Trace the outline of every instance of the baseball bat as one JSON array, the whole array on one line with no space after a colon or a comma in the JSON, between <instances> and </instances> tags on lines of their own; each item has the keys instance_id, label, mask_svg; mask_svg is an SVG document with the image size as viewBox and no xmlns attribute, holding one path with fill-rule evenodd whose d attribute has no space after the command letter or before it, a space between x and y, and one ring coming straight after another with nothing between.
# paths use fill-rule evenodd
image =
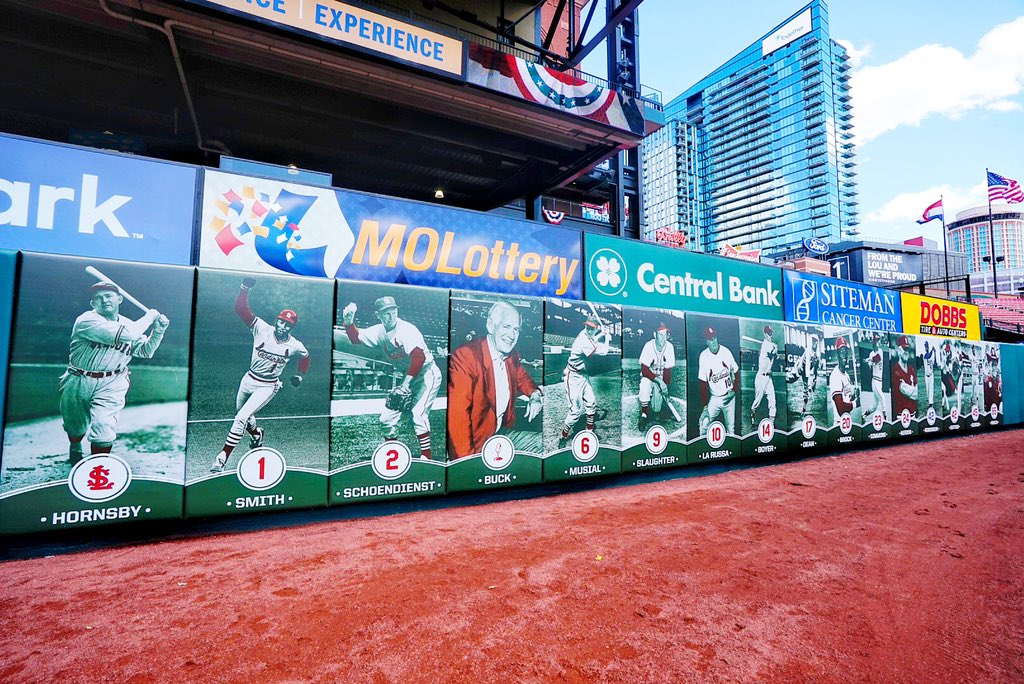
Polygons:
<instances>
[{"instance_id":1,"label":"baseball bat","mask_svg":"<svg viewBox=\"0 0 1024 684\"><path fill-rule=\"evenodd\" d=\"M664 401L667 405L674 418L678 422L682 422L682 418L678 411L675 407L672 401L672 397L666 393L664 399Z\"/></svg>"},{"instance_id":2,"label":"baseball bat","mask_svg":"<svg viewBox=\"0 0 1024 684\"><path fill-rule=\"evenodd\" d=\"M120 285L112 279L105 275L93 266L86 266L85 271L97 278L101 281L108 282L117 286L123 297L146 313L149 309Z\"/></svg>"}]
</instances>

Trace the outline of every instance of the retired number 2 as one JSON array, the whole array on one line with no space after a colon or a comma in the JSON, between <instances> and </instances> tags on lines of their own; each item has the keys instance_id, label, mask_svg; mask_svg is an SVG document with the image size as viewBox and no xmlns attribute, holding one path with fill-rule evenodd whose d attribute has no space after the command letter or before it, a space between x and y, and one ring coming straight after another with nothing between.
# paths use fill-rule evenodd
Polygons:
<instances>
[{"instance_id":1,"label":"retired number 2","mask_svg":"<svg viewBox=\"0 0 1024 684\"><path fill-rule=\"evenodd\" d=\"M396 463L399 459L399 453L395 450L389 450L387 453L388 458L387 458L385 466L386 470L398 470Z\"/></svg>"}]
</instances>

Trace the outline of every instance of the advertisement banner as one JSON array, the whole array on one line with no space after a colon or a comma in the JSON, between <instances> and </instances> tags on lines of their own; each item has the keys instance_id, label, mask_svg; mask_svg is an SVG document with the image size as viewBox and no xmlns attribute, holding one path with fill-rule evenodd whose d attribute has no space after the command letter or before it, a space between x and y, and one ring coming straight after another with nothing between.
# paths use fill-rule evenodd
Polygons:
<instances>
[{"instance_id":1,"label":"advertisement banner","mask_svg":"<svg viewBox=\"0 0 1024 684\"><path fill-rule=\"evenodd\" d=\"M459 291L452 293L448 393L448 456L447 491L461 491L536 484L542 481L543 433L543 351L544 301L540 299Z\"/></svg>"},{"instance_id":2,"label":"advertisement banner","mask_svg":"<svg viewBox=\"0 0 1024 684\"><path fill-rule=\"evenodd\" d=\"M197 172L197 168L10 136L0 135L0 249L20 250L168 264L189 264L191 259Z\"/></svg>"},{"instance_id":3,"label":"advertisement banner","mask_svg":"<svg viewBox=\"0 0 1024 684\"><path fill-rule=\"evenodd\" d=\"M543 414L545 460L542 473L546 482L614 474L621 471L621 401L622 387L621 364L622 354L621 309L613 305L550 298L545 302Z\"/></svg>"},{"instance_id":4,"label":"advertisement banner","mask_svg":"<svg viewBox=\"0 0 1024 684\"><path fill-rule=\"evenodd\" d=\"M321 0L305 5L301 2L278 0L191 0L195 3L222 8L232 13L252 18L334 43L338 43L409 64L460 77L463 73L464 53L464 41L357 6L332 0Z\"/></svg>"},{"instance_id":5,"label":"advertisement banner","mask_svg":"<svg viewBox=\"0 0 1024 684\"><path fill-rule=\"evenodd\" d=\"M788 427L790 449L796 450L808 450L826 446L828 442L828 430L830 425L828 406L828 383L829 375L825 361L824 330L822 326L787 323L785 327L785 347L783 355L786 372L785 377L790 423Z\"/></svg>"},{"instance_id":6,"label":"advertisement banner","mask_svg":"<svg viewBox=\"0 0 1024 684\"><path fill-rule=\"evenodd\" d=\"M899 292L786 269L783 273L785 297L785 317L787 321L806 324L819 324L844 327L850 327L888 333L902 331L901 299Z\"/></svg>"},{"instance_id":7,"label":"advertisement banner","mask_svg":"<svg viewBox=\"0 0 1024 684\"><path fill-rule=\"evenodd\" d=\"M783 320L781 269L725 258L683 251L640 242L586 234L586 295L589 300L735 316L775 320Z\"/></svg>"},{"instance_id":8,"label":"advertisement banner","mask_svg":"<svg viewBox=\"0 0 1024 684\"><path fill-rule=\"evenodd\" d=\"M185 517L232 515L326 505L329 426L328 414L334 283L322 280L200 269L198 273L186 466Z\"/></svg>"},{"instance_id":9,"label":"advertisement banner","mask_svg":"<svg viewBox=\"0 0 1024 684\"><path fill-rule=\"evenodd\" d=\"M449 290L378 283L338 281L332 369L331 414L330 504L334 505L377 500L441 495L445 493L446 405L449 339Z\"/></svg>"},{"instance_id":10,"label":"advertisement banner","mask_svg":"<svg viewBox=\"0 0 1024 684\"><path fill-rule=\"evenodd\" d=\"M193 282L193 268L31 254L22 255L11 352L0 490L0 532L30 532L181 517L184 472Z\"/></svg>"},{"instance_id":11,"label":"advertisement banner","mask_svg":"<svg viewBox=\"0 0 1024 684\"><path fill-rule=\"evenodd\" d=\"M914 335L924 335L954 338L965 340L981 340L980 313L976 305L902 292L901 297L901 304L903 324L903 332Z\"/></svg>"},{"instance_id":12,"label":"advertisement banner","mask_svg":"<svg viewBox=\"0 0 1024 684\"><path fill-rule=\"evenodd\" d=\"M198 264L216 268L488 291L520 295L582 297L580 233L542 223L521 221L459 209L380 196L205 170Z\"/></svg>"},{"instance_id":13,"label":"advertisement banner","mask_svg":"<svg viewBox=\"0 0 1024 684\"><path fill-rule=\"evenodd\" d=\"M686 464L686 337L685 314L680 311L623 306L622 412L623 472L680 466Z\"/></svg>"}]
</instances>

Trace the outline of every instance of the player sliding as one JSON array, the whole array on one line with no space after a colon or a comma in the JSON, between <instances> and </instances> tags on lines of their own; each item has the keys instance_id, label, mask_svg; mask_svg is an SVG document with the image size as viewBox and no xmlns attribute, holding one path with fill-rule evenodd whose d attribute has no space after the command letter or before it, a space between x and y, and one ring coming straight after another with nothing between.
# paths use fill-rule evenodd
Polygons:
<instances>
[{"instance_id":1,"label":"player sliding","mask_svg":"<svg viewBox=\"0 0 1024 684\"><path fill-rule=\"evenodd\" d=\"M305 346L298 340L291 336L291 332L299 320L295 310L285 309L280 312L273 326L254 314L249 307L248 292L256 286L255 278L244 278L235 305L235 312L250 329L253 337L253 347L249 371L242 377L236 397L236 414L222 449L215 459L210 472L222 472L231 454L243 436L243 431L248 433L252 450L263 445L264 431L257 425L255 414L270 402L283 385L279 379L290 359L299 358L297 372L291 379L291 384L297 388L302 384L304 374L309 370L311 360Z\"/></svg>"}]
</instances>

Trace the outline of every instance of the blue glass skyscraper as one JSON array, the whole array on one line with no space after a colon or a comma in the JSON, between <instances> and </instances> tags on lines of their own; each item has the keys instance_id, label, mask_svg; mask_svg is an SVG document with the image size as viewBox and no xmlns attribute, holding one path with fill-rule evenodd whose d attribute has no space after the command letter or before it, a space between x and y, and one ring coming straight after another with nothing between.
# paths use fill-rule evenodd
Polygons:
<instances>
[{"instance_id":1,"label":"blue glass skyscraper","mask_svg":"<svg viewBox=\"0 0 1024 684\"><path fill-rule=\"evenodd\" d=\"M858 221L848 56L845 49L829 37L827 4L821 0L815 0L672 101L665 108L666 127L644 142L644 177L645 233L652 239L658 228L669 227L690 232L692 249L717 252L724 244L750 249L760 248L769 254L795 247L806 237L817 237L832 243L855 234Z\"/></svg>"}]
</instances>

